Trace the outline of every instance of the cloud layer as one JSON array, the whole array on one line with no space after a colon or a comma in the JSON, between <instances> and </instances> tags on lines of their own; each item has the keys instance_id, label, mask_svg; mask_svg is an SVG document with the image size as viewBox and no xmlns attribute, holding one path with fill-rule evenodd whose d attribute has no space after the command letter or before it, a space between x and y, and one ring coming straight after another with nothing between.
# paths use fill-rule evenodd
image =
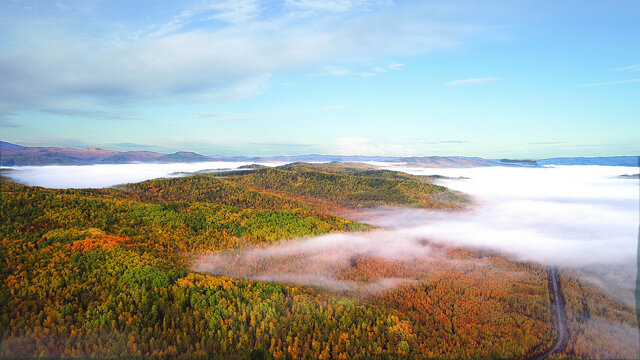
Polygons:
<instances>
[{"instance_id":1,"label":"cloud layer","mask_svg":"<svg viewBox=\"0 0 640 360\"><path fill-rule=\"evenodd\" d=\"M241 166L252 164L252 162L221 162L182 163L171 163L167 164L157 163L133 164L111 164L68 166L32 166L12 167L12 170L3 174L18 182L29 185L53 188L100 188L164 177L178 176L186 172L194 172L202 170L225 170L236 169ZM267 166L278 166L284 163L262 163Z\"/></svg>"},{"instance_id":2,"label":"cloud layer","mask_svg":"<svg viewBox=\"0 0 640 360\"><path fill-rule=\"evenodd\" d=\"M627 301L632 294L627 282L635 275L638 216L638 181L616 178L625 168L573 166L552 168L515 168L501 167L466 169L401 169L418 174L442 174L470 179L445 181L447 186L473 194L476 199L476 207L468 212L456 213L411 209L384 208L362 211L356 216L357 220L384 227L386 229L362 233L333 234L261 248L205 256L197 263L196 270L263 280L276 280L340 290L372 291L361 287L368 286L387 289L376 282L364 285L338 278L340 274L353 266L354 259L371 258L410 263L412 268L427 272L435 266L461 266L458 262L446 255L437 245L472 248L500 254L516 260L558 266L582 271L589 269L588 280L601 286L606 283L614 295ZM400 278L382 278L389 287L410 280Z\"/></svg>"},{"instance_id":3,"label":"cloud layer","mask_svg":"<svg viewBox=\"0 0 640 360\"><path fill-rule=\"evenodd\" d=\"M399 6L387 1L287 1L279 8L252 0L238 1L198 1L176 12L169 17L151 13L152 22L143 24L127 22L126 18L109 26L94 25L89 19L99 21L97 9L87 9L81 16L70 9L13 10L23 21L18 23L5 16L7 25L0 29L8 36L19 40L4 48L0 56L0 111L46 108L63 110L94 104L109 104L143 100L162 101L181 99L212 101L243 97L260 90L275 73L318 68L331 64L366 60L380 56L398 56L423 53L460 46L473 36L489 31L491 27L449 20L452 10L449 6L411 4ZM399 69L402 64L392 63L387 69Z\"/></svg>"}]
</instances>

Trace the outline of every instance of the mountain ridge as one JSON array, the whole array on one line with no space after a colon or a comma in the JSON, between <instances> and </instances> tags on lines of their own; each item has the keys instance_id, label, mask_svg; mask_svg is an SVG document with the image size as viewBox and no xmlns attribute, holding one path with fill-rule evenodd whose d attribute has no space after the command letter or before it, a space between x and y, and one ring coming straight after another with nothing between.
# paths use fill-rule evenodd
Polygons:
<instances>
[{"instance_id":1,"label":"mountain ridge","mask_svg":"<svg viewBox=\"0 0 640 360\"><path fill-rule=\"evenodd\" d=\"M222 155L205 156L194 152L180 151L170 154L148 151L119 151L96 148L86 149L78 149L66 147L28 147L0 141L0 166L80 165L142 163L171 163L224 161L259 162L388 162L411 167L471 167L506 166L531 167L553 165L597 165L620 166L638 166L637 156L581 157L559 157L534 160L488 159L477 157L455 156L416 156L408 157L386 156L344 155L324 155L320 154L264 156Z\"/></svg>"}]
</instances>

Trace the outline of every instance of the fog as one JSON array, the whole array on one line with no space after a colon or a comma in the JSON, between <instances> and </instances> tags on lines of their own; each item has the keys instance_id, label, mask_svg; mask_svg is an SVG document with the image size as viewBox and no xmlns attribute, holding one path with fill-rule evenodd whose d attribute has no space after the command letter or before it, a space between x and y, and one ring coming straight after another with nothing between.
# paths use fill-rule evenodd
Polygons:
<instances>
[{"instance_id":1,"label":"fog","mask_svg":"<svg viewBox=\"0 0 640 360\"><path fill-rule=\"evenodd\" d=\"M195 264L195 270L237 277L245 277L258 280L280 281L326 288L339 291L378 292L413 280L403 277L376 277L374 281L358 282L344 278L347 272L357 267L360 260L377 259L393 262L406 262L413 261L412 267L443 266L453 261L446 258L441 251L430 246L423 240L399 230L379 230L370 232L350 233L337 233L300 240L287 241L267 247L249 248L223 253L204 255Z\"/></svg>"},{"instance_id":2,"label":"fog","mask_svg":"<svg viewBox=\"0 0 640 360\"><path fill-rule=\"evenodd\" d=\"M219 162L177 163L145 163L123 164L109 164L66 166L21 166L11 167L11 171L7 171L3 174L20 183L51 188L102 188L127 183L138 182L158 178L179 176L186 172L194 172L204 170L232 170L244 165L250 165L252 162ZM261 163L261 165L272 166L279 166L285 163Z\"/></svg>"},{"instance_id":3,"label":"fog","mask_svg":"<svg viewBox=\"0 0 640 360\"><path fill-rule=\"evenodd\" d=\"M474 203L467 212L451 212L401 208L382 208L359 211L352 217L356 220L378 226L383 229L362 233L334 234L276 244L265 248L242 249L229 253L206 255L196 265L196 269L213 273L267 280L276 280L340 290L357 288L361 285L339 278L353 263L353 259L374 258L397 261L444 266L452 266L453 259L447 257L436 245L474 248L500 254L514 260L559 266L572 272L586 274L584 278L610 291L612 295L628 303L632 302L635 276L639 213L639 186L637 180L619 178L628 168L594 166L564 166L544 168L524 168L504 167L448 169L405 168L396 166L387 168L420 175L439 175L468 178L441 180L439 184L473 195ZM409 280L401 278L382 279L387 282L383 289Z\"/></svg>"},{"instance_id":4,"label":"fog","mask_svg":"<svg viewBox=\"0 0 640 360\"><path fill-rule=\"evenodd\" d=\"M595 166L561 166L549 168L515 168L503 167L460 169L423 169L395 168L410 173L424 175L438 174L453 177L468 177L463 180L443 180L438 183L474 196L476 204L470 211L462 213L450 213L415 210L385 210L371 211L360 215L360 220L378 225L399 228L437 242L490 249L502 252L520 260L555 265L570 266L636 264L639 211L639 197L640 187L637 180L617 178L626 168Z\"/></svg>"}]
</instances>

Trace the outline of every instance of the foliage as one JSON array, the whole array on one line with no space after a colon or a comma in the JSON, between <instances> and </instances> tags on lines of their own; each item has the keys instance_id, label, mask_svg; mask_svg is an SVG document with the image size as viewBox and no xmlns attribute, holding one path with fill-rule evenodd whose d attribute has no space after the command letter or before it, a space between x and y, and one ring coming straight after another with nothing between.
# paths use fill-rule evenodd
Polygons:
<instances>
[{"instance_id":1,"label":"foliage","mask_svg":"<svg viewBox=\"0 0 640 360\"><path fill-rule=\"evenodd\" d=\"M298 163L275 168L266 168L250 171L237 172L230 175L226 174L224 179L238 184L289 196L300 197L306 201L335 204L347 207L370 207L386 205L393 206L407 206L434 209L461 209L469 200L465 195L431 183L425 178L393 171L369 169L369 167L338 164L313 164Z\"/></svg>"},{"instance_id":2,"label":"foliage","mask_svg":"<svg viewBox=\"0 0 640 360\"><path fill-rule=\"evenodd\" d=\"M195 273L189 268L193 253L224 250L249 245L261 246L284 239L342 231L368 230L367 226L324 213L307 201L311 196L344 206L405 205L454 209L467 201L461 195L406 174L332 165L314 166L300 164L278 169L260 169L223 178L207 175L154 180L113 189L57 190L19 185L1 179L2 199L0 206L0 357L87 357L156 356L216 358L388 358L401 357L459 359L524 357L544 351L551 343L549 296L543 267L517 263L492 255L458 249L442 249L444 255L410 263L368 258L353 259L351 267L337 274L340 279L369 284L392 277L403 282L401 286L366 294L341 294L307 287ZM622 309L620 321L628 321L627 309Z\"/></svg>"},{"instance_id":3,"label":"foliage","mask_svg":"<svg viewBox=\"0 0 640 360\"><path fill-rule=\"evenodd\" d=\"M634 306L619 301L592 284L584 280L580 280L569 274L561 274L560 280L564 297L567 316L568 329L570 334L569 341L564 351L553 357L557 359L574 358L599 358L636 359L640 353L640 346L638 342L638 325Z\"/></svg>"}]
</instances>

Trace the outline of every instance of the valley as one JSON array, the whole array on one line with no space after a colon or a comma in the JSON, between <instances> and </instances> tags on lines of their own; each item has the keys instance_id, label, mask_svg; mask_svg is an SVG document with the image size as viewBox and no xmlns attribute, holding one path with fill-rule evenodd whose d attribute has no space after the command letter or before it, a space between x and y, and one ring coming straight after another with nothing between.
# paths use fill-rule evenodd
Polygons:
<instances>
[{"instance_id":1,"label":"valley","mask_svg":"<svg viewBox=\"0 0 640 360\"><path fill-rule=\"evenodd\" d=\"M419 237L407 239L408 252L388 252L398 240L393 233L385 239L384 228L340 216L378 206L396 206L457 214L474 205L471 197L432 183L428 177L358 165L300 163L274 168L260 168L234 173L215 173L154 180L103 189L50 189L21 185L2 178L1 252L3 281L0 287L2 342L0 356L73 357L170 356L188 358L247 358L254 356L281 358L349 358L388 357L457 359L462 358L534 358L545 353L556 341L555 319L546 267L530 262L514 261L498 253L438 243ZM601 290L560 269L560 280L567 304L569 345L554 354L555 358L588 356L595 341L604 356L631 357L634 349L627 346L628 338L594 340L592 323L637 327L633 308L613 299ZM363 237L354 247L345 247L353 238L350 234Z\"/></svg>"}]
</instances>

